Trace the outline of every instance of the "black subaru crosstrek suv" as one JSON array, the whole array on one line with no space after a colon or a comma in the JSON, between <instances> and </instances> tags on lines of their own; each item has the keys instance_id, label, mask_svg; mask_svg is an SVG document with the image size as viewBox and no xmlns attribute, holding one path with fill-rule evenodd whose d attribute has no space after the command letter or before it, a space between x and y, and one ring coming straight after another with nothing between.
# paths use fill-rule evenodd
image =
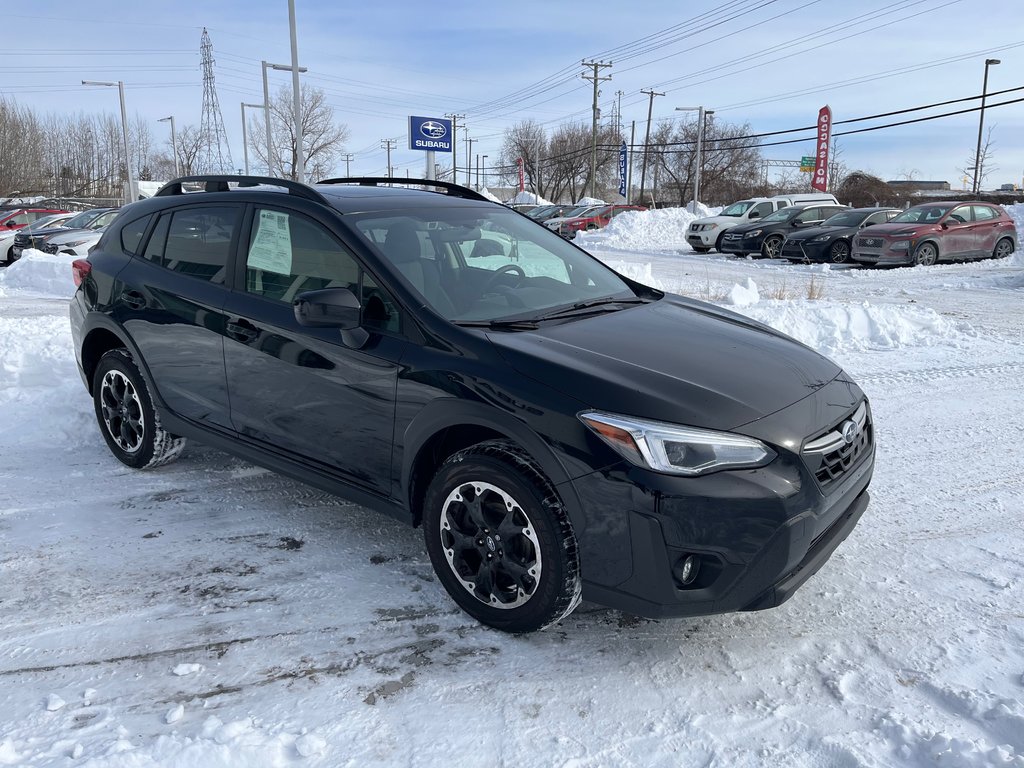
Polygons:
<instances>
[{"instance_id":1,"label":"black subaru crosstrek suv","mask_svg":"<svg viewBox=\"0 0 1024 768\"><path fill-rule=\"evenodd\" d=\"M212 176L176 179L150 199L126 206L86 260L76 260L71 322L78 363L102 433L114 457L132 468L156 467L177 457L189 437L423 527L427 551L441 583L464 610L485 624L513 633L540 629L568 615L582 598L645 617L686 616L768 608L786 601L851 532L867 505L875 452L871 412L864 393L835 363L777 331L716 306L653 289L627 278L529 218L457 185L433 181L338 179L311 185L259 177Z\"/></svg>"}]
</instances>

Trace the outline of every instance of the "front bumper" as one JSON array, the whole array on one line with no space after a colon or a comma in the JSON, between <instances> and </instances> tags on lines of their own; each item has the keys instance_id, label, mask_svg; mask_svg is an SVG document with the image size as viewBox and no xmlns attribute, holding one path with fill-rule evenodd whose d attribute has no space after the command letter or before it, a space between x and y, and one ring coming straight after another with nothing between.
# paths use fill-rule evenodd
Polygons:
<instances>
[{"instance_id":1,"label":"front bumper","mask_svg":"<svg viewBox=\"0 0 1024 768\"><path fill-rule=\"evenodd\" d=\"M763 238L756 238L742 237L734 239L730 239L728 233L722 240L720 248L721 252L730 254L743 255L750 253L756 253L760 252Z\"/></svg>"},{"instance_id":2,"label":"front bumper","mask_svg":"<svg viewBox=\"0 0 1024 768\"><path fill-rule=\"evenodd\" d=\"M793 261L825 262L829 260L828 256L829 250L834 241L816 243L811 240L796 240L786 239L783 244L780 256Z\"/></svg>"},{"instance_id":3,"label":"front bumper","mask_svg":"<svg viewBox=\"0 0 1024 768\"><path fill-rule=\"evenodd\" d=\"M583 598L636 615L654 618L693 616L762 609L781 604L818 570L854 528L867 506L875 456L874 428L869 409L862 430L863 446L824 456L810 446L821 438L815 427L826 423L830 434L860 412L863 395L844 375L795 405L757 421L738 431L761 438L777 451L777 458L763 468L728 470L700 477L670 476L625 464L571 480L584 513L585 524L576 526L584 578ZM695 581L685 584L679 578L679 565L691 554L700 562ZM839 474L822 473L823 460Z\"/></svg>"},{"instance_id":4,"label":"front bumper","mask_svg":"<svg viewBox=\"0 0 1024 768\"><path fill-rule=\"evenodd\" d=\"M878 249L867 249L855 246L851 254L851 258L859 263L893 265L908 265L913 263L913 259L909 251L893 251Z\"/></svg>"}]
</instances>

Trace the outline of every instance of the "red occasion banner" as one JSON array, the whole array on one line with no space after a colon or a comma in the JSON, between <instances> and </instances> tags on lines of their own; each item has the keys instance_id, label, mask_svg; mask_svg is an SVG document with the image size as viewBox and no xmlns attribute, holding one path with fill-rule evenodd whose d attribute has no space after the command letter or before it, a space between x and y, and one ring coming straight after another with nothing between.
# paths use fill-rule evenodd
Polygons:
<instances>
[{"instance_id":1,"label":"red occasion banner","mask_svg":"<svg viewBox=\"0 0 1024 768\"><path fill-rule=\"evenodd\" d=\"M519 191L521 192L525 190L525 184L524 163L522 158L518 158L517 160L519 180Z\"/></svg>"},{"instance_id":2,"label":"red occasion banner","mask_svg":"<svg viewBox=\"0 0 1024 768\"><path fill-rule=\"evenodd\" d=\"M828 165L830 150L830 141L832 121L832 113L830 108L827 104L819 112L817 124L817 145L815 169L811 187L822 192L827 191L828 175Z\"/></svg>"}]
</instances>

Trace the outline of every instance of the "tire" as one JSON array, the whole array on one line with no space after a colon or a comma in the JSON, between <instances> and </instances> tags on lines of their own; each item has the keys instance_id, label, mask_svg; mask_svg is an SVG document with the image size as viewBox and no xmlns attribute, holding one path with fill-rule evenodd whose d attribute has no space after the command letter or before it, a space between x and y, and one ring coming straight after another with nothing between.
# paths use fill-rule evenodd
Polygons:
<instances>
[{"instance_id":1,"label":"tire","mask_svg":"<svg viewBox=\"0 0 1024 768\"><path fill-rule=\"evenodd\" d=\"M920 245L915 252L914 261L915 265L927 266L931 266L937 263L938 259L938 251L936 246L930 242L925 242Z\"/></svg>"},{"instance_id":2,"label":"tire","mask_svg":"<svg viewBox=\"0 0 1024 768\"><path fill-rule=\"evenodd\" d=\"M1013 241L1009 238L1004 238L998 241L993 251L992 257L996 259L1005 258L1011 255L1014 251L1014 246Z\"/></svg>"},{"instance_id":3,"label":"tire","mask_svg":"<svg viewBox=\"0 0 1024 768\"><path fill-rule=\"evenodd\" d=\"M435 572L450 596L464 611L485 625L509 633L525 633L540 630L568 616L581 601L581 584L578 544L566 511L550 481L531 458L514 443L501 439L477 444L451 455L437 471L426 493L423 515L424 540Z\"/></svg>"},{"instance_id":4,"label":"tire","mask_svg":"<svg viewBox=\"0 0 1024 768\"><path fill-rule=\"evenodd\" d=\"M777 235L770 235L763 241L761 249L761 255L765 258L779 258L783 239Z\"/></svg>"},{"instance_id":5,"label":"tire","mask_svg":"<svg viewBox=\"0 0 1024 768\"><path fill-rule=\"evenodd\" d=\"M722 246L723 239L724 237L725 231L719 234L716 240L715 246L715 250L720 253L723 253Z\"/></svg>"},{"instance_id":6,"label":"tire","mask_svg":"<svg viewBox=\"0 0 1024 768\"><path fill-rule=\"evenodd\" d=\"M127 350L121 348L108 351L100 360L93 377L93 393L94 407L100 430L110 450L117 459L129 467L140 469L157 467L175 460L182 453L187 439L171 435L162 428L143 377L137 365Z\"/></svg>"},{"instance_id":7,"label":"tire","mask_svg":"<svg viewBox=\"0 0 1024 768\"><path fill-rule=\"evenodd\" d=\"M829 251L829 259L832 264L843 264L850 263L850 243L844 240L837 240L831 247Z\"/></svg>"}]
</instances>

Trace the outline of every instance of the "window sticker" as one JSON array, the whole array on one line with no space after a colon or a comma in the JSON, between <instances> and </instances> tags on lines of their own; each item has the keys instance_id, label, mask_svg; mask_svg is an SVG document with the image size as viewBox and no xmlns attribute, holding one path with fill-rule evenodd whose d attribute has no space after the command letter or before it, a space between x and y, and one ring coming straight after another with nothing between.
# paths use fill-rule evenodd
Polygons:
<instances>
[{"instance_id":1,"label":"window sticker","mask_svg":"<svg viewBox=\"0 0 1024 768\"><path fill-rule=\"evenodd\" d=\"M247 260L247 267L289 276L292 270L292 249L288 214L271 211L261 210L256 235L250 248Z\"/></svg>"}]
</instances>

